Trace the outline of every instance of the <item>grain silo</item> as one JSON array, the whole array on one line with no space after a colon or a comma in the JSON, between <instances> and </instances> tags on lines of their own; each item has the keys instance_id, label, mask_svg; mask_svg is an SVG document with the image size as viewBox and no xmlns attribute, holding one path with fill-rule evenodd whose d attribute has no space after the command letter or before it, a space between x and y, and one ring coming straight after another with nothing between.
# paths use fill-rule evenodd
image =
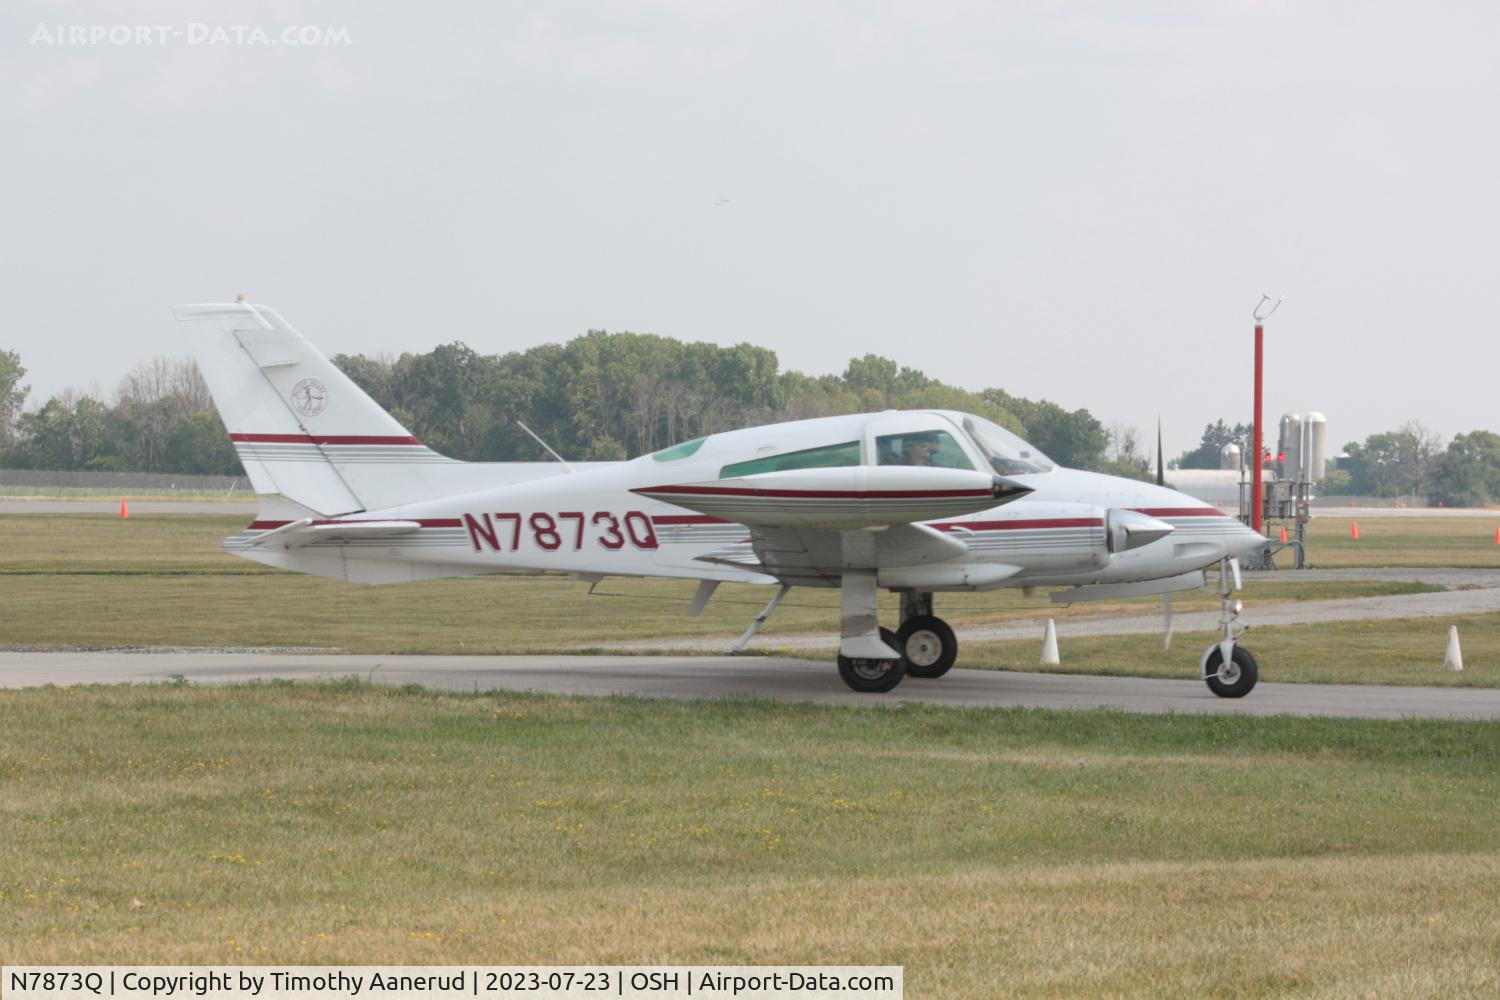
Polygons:
<instances>
[{"instance_id":1,"label":"grain silo","mask_svg":"<svg viewBox=\"0 0 1500 1000\"><path fill-rule=\"evenodd\" d=\"M1326 417L1318 412L1310 412L1307 417L1306 446L1303 464L1306 479L1311 482L1319 482L1324 478L1326 471L1327 443Z\"/></svg>"},{"instance_id":2,"label":"grain silo","mask_svg":"<svg viewBox=\"0 0 1500 1000\"><path fill-rule=\"evenodd\" d=\"M1278 446L1278 453L1284 456L1281 473L1282 478L1293 479L1299 478L1298 473L1302 467L1301 462L1303 434L1303 418L1295 412L1287 412L1280 419L1280 434Z\"/></svg>"},{"instance_id":3,"label":"grain silo","mask_svg":"<svg viewBox=\"0 0 1500 1000\"><path fill-rule=\"evenodd\" d=\"M1235 442L1229 442L1222 446L1220 453L1220 470L1239 470L1241 466L1241 449Z\"/></svg>"}]
</instances>

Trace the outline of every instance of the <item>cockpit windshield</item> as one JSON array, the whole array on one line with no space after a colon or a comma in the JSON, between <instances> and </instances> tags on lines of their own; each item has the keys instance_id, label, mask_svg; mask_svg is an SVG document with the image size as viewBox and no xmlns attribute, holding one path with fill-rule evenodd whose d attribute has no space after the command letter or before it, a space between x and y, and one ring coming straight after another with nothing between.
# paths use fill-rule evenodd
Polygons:
<instances>
[{"instance_id":1,"label":"cockpit windshield","mask_svg":"<svg viewBox=\"0 0 1500 1000\"><path fill-rule=\"evenodd\" d=\"M1054 463L1037 449L1011 432L985 419L973 416L964 416L963 425L974 443L984 455L996 473L1002 475L1010 475L1048 472L1054 468Z\"/></svg>"}]
</instances>

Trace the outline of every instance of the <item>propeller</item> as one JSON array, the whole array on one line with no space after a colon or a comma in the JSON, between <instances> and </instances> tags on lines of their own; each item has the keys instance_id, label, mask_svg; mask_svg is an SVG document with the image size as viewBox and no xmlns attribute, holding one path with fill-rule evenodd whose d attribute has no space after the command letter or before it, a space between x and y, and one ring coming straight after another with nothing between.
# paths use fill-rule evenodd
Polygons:
<instances>
[{"instance_id":1,"label":"propeller","mask_svg":"<svg viewBox=\"0 0 1500 1000\"><path fill-rule=\"evenodd\" d=\"M1158 416L1158 425L1157 458L1156 485L1161 486L1165 486L1162 444L1162 425L1160 416Z\"/></svg>"}]
</instances>

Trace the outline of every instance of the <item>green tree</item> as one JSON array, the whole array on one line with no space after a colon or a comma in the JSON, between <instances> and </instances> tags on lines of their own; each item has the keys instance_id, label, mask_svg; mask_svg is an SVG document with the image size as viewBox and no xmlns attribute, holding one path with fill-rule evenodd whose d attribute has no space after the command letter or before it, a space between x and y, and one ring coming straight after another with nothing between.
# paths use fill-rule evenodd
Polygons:
<instances>
[{"instance_id":1,"label":"green tree","mask_svg":"<svg viewBox=\"0 0 1500 1000\"><path fill-rule=\"evenodd\" d=\"M1048 400L1032 400L1012 396L997 388L983 390L983 398L1013 416L1020 426L1010 426L1052 459L1065 467L1099 471L1107 463L1106 452L1110 444L1110 433L1086 408L1070 411Z\"/></svg>"},{"instance_id":2,"label":"green tree","mask_svg":"<svg viewBox=\"0 0 1500 1000\"><path fill-rule=\"evenodd\" d=\"M1409 421L1397 430L1371 435L1362 443L1349 443L1345 449L1347 457L1341 464L1350 473L1352 493L1384 497L1394 497L1406 494L1421 496L1427 493L1438 470L1442 452L1440 438L1417 421Z\"/></svg>"},{"instance_id":3,"label":"green tree","mask_svg":"<svg viewBox=\"0 0 1500 1000\"><path fill-rule=\"evenodd\" d=\"M14 442L16 422L29 392L29 386L20 384L26 373L17 353L9 350L0 350L0 452L10 448Z\"/></svg>"},{"instance_id":4,"label":"green tree","mask_svg":"<svg viewBox=\"0 0 1500 1000\"><path fill-rule=\"evenodd\" d=\"M242 470L228 434L216 411L205 410L190 415L174 424L168 432L162 471L188 474L213 475L238 475Z\"/></svg>"},{"instance_id":5,"label":"green tree","mask_svg":"<svg viewBox=\"0 0 1500 1000\"><path fill-rule=\"evenodd\" d=\"M1500 500L1500 435L1485 430L1476 430L1466 434L1456 434L1440 460L1435 474L1431 499L1449 506L1475 506Z\"/></svg>"},{"instance_id":6,"label":"green tree","mask_svg":"<svg viewBox=\"0 0 1500 1000\"><path fill-rule=\"evenodd\" d=\"M1174 467L1182 469L1216 469L1220 467L1221 453L1224 446L1231 443L1238 445L1242 455L1249 456L1253 434L1253 425L1240 423L1230 426L1220 419L1214 423L1206 426L1199 447L1184 453L1173 463Z\"/></svg>"}]
</instances>

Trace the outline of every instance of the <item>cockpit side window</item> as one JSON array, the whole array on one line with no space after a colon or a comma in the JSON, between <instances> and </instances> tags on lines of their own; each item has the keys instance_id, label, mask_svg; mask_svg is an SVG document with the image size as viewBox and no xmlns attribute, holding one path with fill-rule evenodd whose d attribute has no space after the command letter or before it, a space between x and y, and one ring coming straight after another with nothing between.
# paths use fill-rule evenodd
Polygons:
<instances>
[{"instance_id":1,"label":"cockpit side window","mask_svg":"<svg viewBox=\"0 0 1500 1000\"><path fill-rule=\"evenodd\" d=\"M860 464L859 442L855 441L774 455L724 466L720 473L720 478L731 478L768 472L818 468L856 466Z\"/></svg>"},{"instance_id":2,"label":"cockpit side window","mask_svg":"<svg viewBox=\"0 0 1500 1000\"><path fill-rule=\"evenodd\" d=\"M1011 475L1048 472L1055 466L1045 455L1021 438L991 422L977 417L969 416L964 418L963 425L970 437L989 462L995 472L1001 475Z\"/></svg>"},{"instance_id":3,"label":"cockpit side window","mask_svg":"<svg viewBox=\"0 0 1500 1000\"><path fill-rule=\"evenodd\" d=\"M974 466L953 436L943 430L924 430L880 436L876 438L876 456L878 465L904 465L952 468L972 470Z\"/></svg>"}]
</instances>

